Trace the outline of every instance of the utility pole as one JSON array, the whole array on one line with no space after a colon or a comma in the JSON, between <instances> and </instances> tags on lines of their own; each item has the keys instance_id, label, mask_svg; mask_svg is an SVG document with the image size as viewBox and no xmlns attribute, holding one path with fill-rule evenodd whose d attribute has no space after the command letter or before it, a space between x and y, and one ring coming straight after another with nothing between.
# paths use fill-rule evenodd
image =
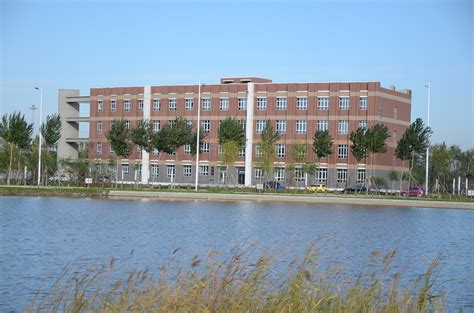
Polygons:
<instances>
[{"instance_id":1,"label":"utility pole","mask_svg":"<svg viewBox=\"0 0 474 313\"><path fill-rule=\"evenodd\" d=\"M425 195L428 195L428 190L429 170L429 144L426 150L426 156L425 175ZM431 84L429 81L428 85L425 85L426 88L428 88L428 103L427 126L430 127L430 119L431 91Z\"/></svg>"}]
</instances>

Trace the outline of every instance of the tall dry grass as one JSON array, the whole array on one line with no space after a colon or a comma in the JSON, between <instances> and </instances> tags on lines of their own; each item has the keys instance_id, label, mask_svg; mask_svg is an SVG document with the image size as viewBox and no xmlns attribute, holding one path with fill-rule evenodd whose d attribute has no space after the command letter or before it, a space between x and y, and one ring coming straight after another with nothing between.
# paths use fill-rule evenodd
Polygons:
<instances>
[{"instance_id":1,"label":"tall dry grass","mask_svg":"<svg viewBox=\"0 0 474 313\"><path fill-rule=\"evenodd\" d=\"M436 278L440 270L441 256L437 256L422 275L410 282L408 287L401 287L400 282L404 272L394 271L393 262L397 254L395 250L385 255L375 252L370 256L371 264L357 275L347 275L339 268L330 266L323 270L316 245L311 245L302 258L297 258L288 263L288 275L278 277L274 271L275 259L265 252L254 258L256 252L250 248L238 248L227 260L219 261L214 251L209 252L205 258L194 257L186 266L180 265L172 259L154 274L148 270L134 271L125 278L116 278L118 270L114 259L106 266L98 267L83 271L73 271L67 266L50 290L32 300L27 312L434 312L443 312L445 308L443 296L434 293Z\"/></svg>"}]
</instances>

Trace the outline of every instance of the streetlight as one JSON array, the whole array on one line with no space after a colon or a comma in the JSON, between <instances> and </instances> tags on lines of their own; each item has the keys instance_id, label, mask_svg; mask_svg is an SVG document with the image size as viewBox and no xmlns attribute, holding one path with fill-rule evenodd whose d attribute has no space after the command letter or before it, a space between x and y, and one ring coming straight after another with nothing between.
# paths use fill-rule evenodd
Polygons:
<instances>
[{"instance_id":1,"label":"streetlight","mask_svg":"<svg viewBox=\"0 0 474 313\"><path fill-rule=\"evenodd\" d=\"M38 157L38 178L37 182L38 186L40 186L41 180L41 157L42 137L41 132L42 112L42 100L43 102L42 88L40 87L35 87L35 89L40 91L40 102L39 115L40 113L39 122L39 138Z\"/></svg>"},{"instance_id":2,"label":"streetlight","mask_svg":"<svg viewBox=\"0 0 474 313\"><path fill-rule=\"evenodd\" d=\"M200 142L200 117L201 97L201 83L199 80L198 93L198 106L197 104L198 110L197 129L196 150L196 159L195 180L195 191L198 191L198 187L199 169L199 162Z\"/></svg>"},{"instance_id":3,"label":"streetlight","mask_svg":"<svg viewBox=\"0 0 474 313\"><path fill-rule=\"evenodd\" d=\"M428 195L428 189L429 169L429 146L428 144L426 151L426 157L425 180L425 194ZM428 108L427 123L427 127L431 126L430 125L430 112L431 92L431 84L429 81L428 85L423 86L426 88L428 88Z\"/></svg>"}]
</instances>

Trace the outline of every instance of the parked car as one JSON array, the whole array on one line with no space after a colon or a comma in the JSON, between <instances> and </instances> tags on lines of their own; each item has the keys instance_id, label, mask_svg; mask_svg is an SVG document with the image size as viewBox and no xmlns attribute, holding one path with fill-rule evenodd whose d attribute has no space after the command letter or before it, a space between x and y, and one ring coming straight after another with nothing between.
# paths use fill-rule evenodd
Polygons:
<instances>
[{"instance_id":1,"label":"parked car","mask_svg":"<svg viewBox=\"0 0 474 313\"><path fill-rule=\"evenodd\" d=\"M363 184L357 184L350 187L344 189L343 192L348 193L357 193L366 192L367 190L366 186Z\"/></svg>"},{"instance_id":2,"label":"parked car","mask_svg":"<svg viewBox=\"0 0 474 313\"><path fill-rule=\"evenodd\" d=\"M277 181L268 181L264 183L264 189L284 190L285 190L285 188L283 184Z\"/></svg>"},{"instance_id":3,"label":"parked car","mask_svg":"<svg viewBox=\"0 0 474 313\"><path fill-rule=\"evenodd\" d=\"M66 175L62 174L58 175L57 175L49 177L49 181L59 181L63 182L71 180L70 179L70 177Z\"/></svg>"},{"instance_id":4,"label":"parked car","mask_svg":"<svg viewBox=\"0 0 474 313\"><path fill-rule=\"evenodd\" d=\"M417 187L415 188L411 188L407 190L403 191L402 191L401 195L404 196L415 197L424 196L425 194L425 192L423 188Z\"/></svg>"},{"instance_id":5,"label":"parked car","mask_svg":"<svg viewBox=\"0 0 474 313\"><path fill-rule=\"evenodd\" d=\"M306 190L313 192L326 192L327 190L327 189L326 185L322 184L314 184L310 186L308 186L307 185Z\"/></svg>"}]
</instances>

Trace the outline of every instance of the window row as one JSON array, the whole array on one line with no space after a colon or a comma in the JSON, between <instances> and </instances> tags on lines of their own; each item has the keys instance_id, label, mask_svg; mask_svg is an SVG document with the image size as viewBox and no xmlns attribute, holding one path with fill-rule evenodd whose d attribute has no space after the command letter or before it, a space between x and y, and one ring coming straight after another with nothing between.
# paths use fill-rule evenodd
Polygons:
<instances>
[{"instance_id":1,"label":"window row","mask_svg":"<svg viewBox=\"0 0 474 313\"><path fill-rule=\"evenodd\" d=\"M346 183L348 180L348 168L336 168L335 178L338 183ZM316 180L320 183L327 183L328 177L328 168L317 168L315 175ZM285 181L285 173L288 171L283 167L274 167L274 179L277 181ZM305 174L301 168L295 168L293 174L295 181L304 181ZM366 169L357 169L356 175L357 175L356 179L357 183L364 183L366 175ZM264 180L264 174L262 169L258 167L254 169L254 176L256 180Z\"/></svg>"}]
</instances>

